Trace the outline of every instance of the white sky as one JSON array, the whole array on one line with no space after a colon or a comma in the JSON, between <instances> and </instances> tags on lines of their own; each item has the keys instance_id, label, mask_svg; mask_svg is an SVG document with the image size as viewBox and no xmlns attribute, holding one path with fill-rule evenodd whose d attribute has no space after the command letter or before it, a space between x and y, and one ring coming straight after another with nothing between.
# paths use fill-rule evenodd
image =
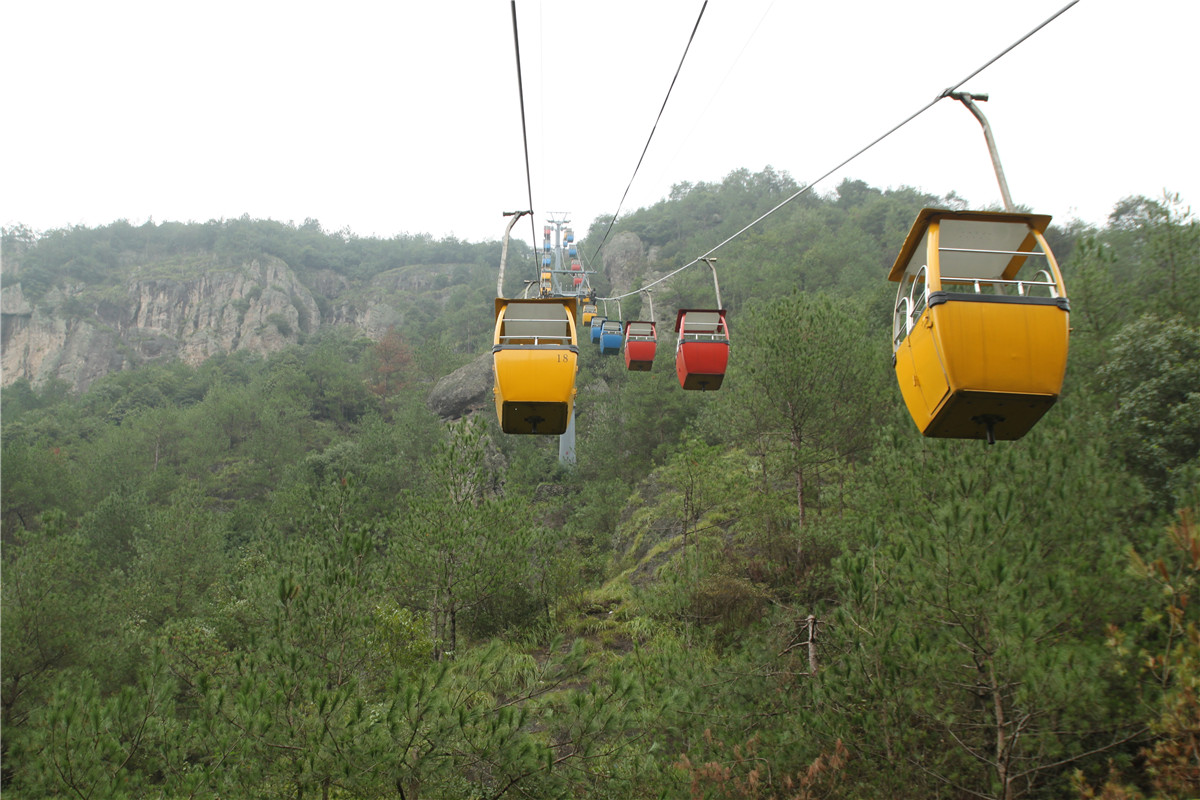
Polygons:
<instances>
[{"instance_id":1,"label":"white sky","mask_svg":"<svg viewBox=\"0 0 1200 800\"><path fill-rule=\"evenodd\" d=\"M0 224L24 223L38 231L73 225L250 217L296 222L316 217L328 231L348 228L362 236L425 232L475 241L503 235L502 211L528 208L510 4L505 0L330 2L0 0L0 75L5 89L0 131ZM732 169L773 167L809 183L957 83L1064 6L1068 0L842 0L710 0L692 47L622 213L659 201L675 182L719 181ZM962 87L992 95L981 107L993 126L1014 200L1066 223L1072 216L1101 225L1122 196L1175 191L1200 208L1200 158L1197 154L1200 0L1084 0ZM537 232L550 212L567 212L580 234L597 215L616 211L701 8L702 0L518 0L517 7ZM914 186L939 195L953 190L980 208L1001 201L979 124L960 103L944 100L815 188L825 195L847 176L880 188ZM513 234L528 241L531 226L523 219Z\"/></svg>"}]
</instances>

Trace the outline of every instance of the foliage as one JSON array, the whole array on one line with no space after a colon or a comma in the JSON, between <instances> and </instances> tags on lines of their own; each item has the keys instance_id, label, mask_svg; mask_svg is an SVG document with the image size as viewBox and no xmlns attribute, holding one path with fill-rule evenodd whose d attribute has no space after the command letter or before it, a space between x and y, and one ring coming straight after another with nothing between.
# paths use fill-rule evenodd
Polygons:
<instances>
[{"instance_id":1,"label":"foliage","mask_svg":"<svg viewBox=\"0 0 1200 800\"><path fill-rule=\"evenodd\" d=\"M1158 798L1195 796L1200 790L1200 695L1200 635L1193 598L1200 581L1200 537L1192 508L1184 508L1169 529L1164 554L1150 560L1135 551L1130 554L1134 575L1154 588L1158 605L1146 607L1141 623L1124 628L1111 625L1109 641L1118 664L1140 670L1148 682L1147 724L1154 735L1153 743L1140 750L1146 768L1140 775L1128 769L1125 777L1136 779L1127 784L1113 764L1099 795L1080 769L1074 776L1074 783L1083 798L1101 797L1123 800L1148 796ZM1146 794L1135 785L1141 784Z\"/></svg>"},{"instance_id":2,"label":"foliage","mask_svg":"<svg viewBox=\"0 0 1200 800\"><path fill-rule=\"evenodd\" d=\"M1064 765L1098 752L1116 752L1139 731L1119 675L1105 663L1102 631L1109 620L1131 615L1127 600L1134 589L1121 571L1121 552L1129 544L1119 514L1130 502L1094 444L1063 448L1068 432L1047 425L1030 434L1030 447L999 452L916 446L878 451L874 474L888 486L869 516L872 531L861 549L845 555L838 563L843 601L833 617L834 657L820 682L832 729L867 758L896 760L896 779L925 785L931 793L940 785L1007 800L1028 794L1060 775Z\"/></svg>"},{"instance_id":3,"label":"foliage","mask_svg":"<svg viewBox=\"0 0 1200 800\"><path fill-rule=\"evenodd\" d=\"M26 786L40 796L70 796L79 798L136 796L151 789L153 773L160 769L185 770L184 753L172 745L177 728L174 712L173 684L164 669L162 659L154 657L139 682L124 687L114 695L103 696L96 681L86 674L76 679L69 673L64 674L44 707L38 710L31 721L29 737L21 742L18 753L26 757L31 767L26 777Z\"/></svg>"},{"instance_id":4,"label":"foliage","mask_svg":"<svg viewBox=\"0 0 1200 800\"><path fill-rule=\"evenodd\" d=\"M1186 488L1186 482L1195 480L1195 470L1200 466L1200 328L1177 319L1161 321L1151 317L1144 317L1123 327L1113 338L1110 359L1100 372L1119 401L1110 421L1115 437L1125 448L1130 465L1157 492L1166 499L1173 492Z\"/></svg>"},{"instance_id":5,"label":"foliage","mask_svg":"<svg viewBox=\"0 0 1200 800\"><path fill-rule=\"evenodd\" d=\"M479 632L497 633L511 624L525 623L548 599L536 597L534 577L546 559L545 538L526 514L526 504L518 494L497 492L498 475L487 462L486 439L482 425L467 421L451 424L446 438L436 445L422 486L406 494L403 512L397 516L393 529L393 552L398 564L394 601L424 615L431 624L430 638L436 648L435 659L457 654L460 626L475 628Z\"/></svg>"},{"instance_id":6,"label":"foliage","mask_svg":"<svg viewBox=\"0 0 1200 800\"><path fill-rule=\"evenodd\" d=\"M20 728L32 710L45 702L57 673L88 663L90 640L88 633L95 625L93 596L86 591L95 572L95 554L84 537L72 529L69 521L61 511L48 511L41 516L37 530L20 531L6 542L2 596L4 615L2 706L6 744Z\"/></svg>"},{"instance_id":7,"label":"foliage","mask_svg":"<svg viewBox=\"0 0 1200 800\"><path fill-rule=\"evenodd\" d=\"M487 350L498 245L409 235L382 240L257 219L4 232L4 255L35 304L66 283L88 286L98 303L135 270L165 278L268 256L285 260L310 287L344 284L350 298L384 292L397 310L395 325L377 341L336 330L337 304L315 291L322 318L308 321L302 343L265 358L238 352L194 366L168 361L99 378L83 393L18 380L4 388L2 441L3 783L14 797L534 797L1099 796L1195 795L1195 526L1183 513L1164 540L1161 521L1197 502L1196 221L1177 197L1123 199L1106 227L1050 230L1072 296L1072 357L1064 397L1023 441L994 446L920 439L886 384L889 300L881 279L918 208L960 201L846 180L826 197L807 191L721 250L719 270L734 340L727 382L718 393L681 392L671 369L668 325L654 370L639 374L582 346L577 411L579 464L562 468L552 438L499 436L490 410L447 426L425 406L431 382ZM655 277L681 265L802 188L771 168L675 188L670 198L616 221L649 248L637 269ZM656 309L709 305L710 276L692 269L656 288Z\"/></svg>"},{"instance_id":8,"label":"foliage","mask_svg":"<svg viewBox=\"0 0 1200 800\"><path fill-rule=\"evenodd\" d=\"M870 424L882 414L885 374L877 357L880 342L872 340L862 315L824 295L796 294L749 306L739 329L738 355L730 369L731 389L712 405L712 428L731 441L745 443L759 460L761 472L773 489L791 492L796 504L795 525L802 526L810 506L818 504L823 486L837 476L840 468L867 448L871 434Z\"/></svg>"}]
</instances>

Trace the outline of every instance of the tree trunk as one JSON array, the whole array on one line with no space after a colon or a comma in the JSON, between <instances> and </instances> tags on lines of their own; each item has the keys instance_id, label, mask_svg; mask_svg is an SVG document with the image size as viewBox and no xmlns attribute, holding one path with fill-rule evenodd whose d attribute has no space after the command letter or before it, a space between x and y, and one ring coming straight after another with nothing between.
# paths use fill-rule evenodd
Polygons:
<instances>
[{"instance_id":1,"label":"tree trunk","mask_svg":"<svg viewBox=\"0 0 1200 800\"><path fill-rule=\"evenodd\" d=\"M804 525L805 517L804 482L804 470L799 468L796 471L796 491L798 510L798 529L802 529Z\"/></svg>"},{"instance_id":2,"label":"tree trunk","mask_svg":"<svg viewBox=\"0 0 1200 800\"><path fill-rule=\"evenodd\" d=\"M1013 790L1008 768L1008 743L1005 731L1006 718L1000 689L996 681L994 664L988 661L988 681L992 696L996 730L995 753L995 760L997 776L1001 786L1004 800L1013 800Z\"/></svg>"},{"instance_id":3,"label":"tree trunk","mask_svg":"<svg viewBox=\"0 0 1200 800\"><path fill-rule=\"evenodd\" d=\"M817 622L816 617L810 614L807 618L806 623L808 630L808 639L807 646L810 675L817 675L818 666L815 643L816 645Z\"/></svg>"}]
</instances>

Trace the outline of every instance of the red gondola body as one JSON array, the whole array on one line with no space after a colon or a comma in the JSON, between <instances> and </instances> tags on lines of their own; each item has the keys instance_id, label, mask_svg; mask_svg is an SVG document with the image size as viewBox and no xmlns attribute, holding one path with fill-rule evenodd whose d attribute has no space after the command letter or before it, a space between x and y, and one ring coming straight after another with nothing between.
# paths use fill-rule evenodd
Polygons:
<instances>
[{"instance_id":1,"label":"red gondola body","mask_svg":"<svg viewBox=\"0 0 1200 800\"><path fill-rule=\"evenodd\" d=\"M625 359L627 369L633 371L651 371L656 352L656 327L653 322L643 321L628 321L625 325L624 335Z\"/></svg>"},{"instance_id":2,"label":"red gondola body","mask_svg":"<svg viewBox=\"0 0 1200 800\"><path fill-rule=\"evenodd\" d=\"M675 329L678 334L678 342L676 352L676 372L682 388L686 390L716 390L721 386L728 362L729 350L729 338L725 309L679 309Z\"/></svg>"}]
</instances>

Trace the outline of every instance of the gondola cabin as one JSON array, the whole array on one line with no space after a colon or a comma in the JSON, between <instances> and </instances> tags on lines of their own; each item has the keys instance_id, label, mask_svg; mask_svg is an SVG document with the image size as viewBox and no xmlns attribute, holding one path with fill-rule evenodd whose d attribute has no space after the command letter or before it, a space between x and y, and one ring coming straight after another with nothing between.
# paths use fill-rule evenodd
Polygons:
<instances>
[{"instance_id":1,"label":"gondola cabin","mask_svg":"<svg viewBox=\"0 0 1200 800\"><path fill-rule=\"evenodd\" d=\"M592 319L597 313L598 309L596 304L591 302L584 302L581 308L581 324L590 327Z\"/></svg>"},{"instance_id":2,"label":"gondola cabin","mask_svg":"<svg viewBox=\"0 0 1200 800\"><path fill-rule=\"evenodd\" d=\"M1016 440L1025 434L1058 399L1066 367L1069 331L1069 304L1060 270L1043 235L1051 217L1027 213L926 210L920 212L888 277L899 284L893 319L893 363L903 398L916 425L927 437Z\"/></svg>"},{"instance_id":3,"label":"gondola cabin","mask_svg":"<svg viewBox=\"0 0 1200 800\"><path fill-rule=\"evenodd\" d=\"M503 432L515 434L561 434L566 431L572 415L578 355L575 298L517 299L497 298L493 348L494 396L497 413Z\"/></svg>"},{"instance_id":4,"label":"gondola cabin","mask_svg":"<svg viewBox=\"0 0 1200 800\"><path fill-rule=\"evenodd\" d=\"M607 318L594 314L590 321L590 328L591 342L595 344L599 344L601 340L601 333L603 324Z\"/></svg>"},{"instance_id":5,"label":"gondola cabin","mask_svg":"<svg viewBox=\"0 0 1200 800\"><path fill-rule=\"evenodd\" d=\"M602 324L600 338L600 351L602 355L620 355L623 339L623 326L620 320L614 320L606 319Z\"/></svg>"},{"instance_id":6,"label":"gondola cabin","mask_svg":"<svg viewBox=\"0 0 1200 800\"><path fill-rule=\"evenodd\" d=\"M633 371L651 371L656 351L656 326L654 322L646 321L627 321L625 325L624 337L625 359L627 369Z\"/></svg>"},{"instance_id":7,"label":"gondola cabin","mask_svg":"<svg viewBox=\"0 0 1200 800\"><path fill-rule=\"evenodd\" d=\"M678 334L676 353L676 371L681 387L686 390L715 390L720 388L724 378L729 356L729 338L725 309L680 309L678 313L675 329Z\"/></svg>"}]
</instances>

